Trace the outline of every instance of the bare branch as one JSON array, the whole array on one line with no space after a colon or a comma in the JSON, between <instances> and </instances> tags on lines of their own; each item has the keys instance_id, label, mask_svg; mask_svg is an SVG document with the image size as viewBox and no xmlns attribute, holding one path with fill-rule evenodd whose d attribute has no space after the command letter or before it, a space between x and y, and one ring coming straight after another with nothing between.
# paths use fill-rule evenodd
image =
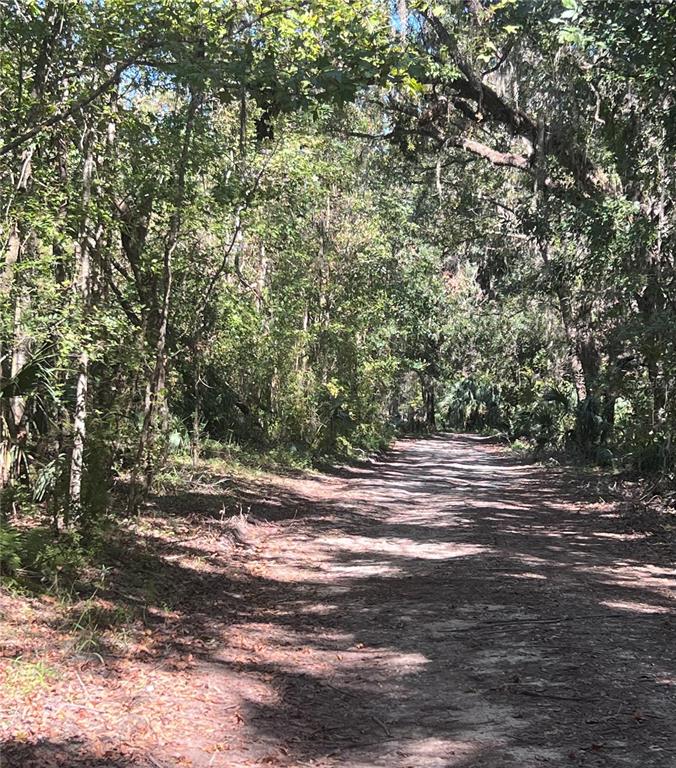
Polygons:
<instances>
[{"instance_id":1,"label":"bare branch","mask_svg":"<svg viewBox=\"0 0 676 768\"><path fill-rule=\"evenodd\" d=\"M89 94L76 101L66 109L39 123L29 130L11 140L0 147L0 157L16 149L39 134L44 130L63 121L91 103L110 88L118 83L124 71L130 67L135 62L135 57L119 63L111 75Z\"/></svg>"},{"instance_id":2,"label":"bare branch","mask_svg":"<svg viewBox=\"0 0 676 768\"><path fill-rule=\"evenodd\" d=\"M531 173L532 171L528 158L524 156L508 152L502 152L491 148L486 145L468 138L458 137L449 141L449 143L473 154L486 159L494 165L514 168Z\"/></svg>"}]
</instances>

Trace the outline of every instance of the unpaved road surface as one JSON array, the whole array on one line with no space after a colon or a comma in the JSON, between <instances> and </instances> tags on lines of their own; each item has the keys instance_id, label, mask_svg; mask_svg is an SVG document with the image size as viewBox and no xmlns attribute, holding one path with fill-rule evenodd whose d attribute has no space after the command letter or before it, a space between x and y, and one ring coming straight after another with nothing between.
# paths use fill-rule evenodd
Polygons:
<instances>
[{"instance_id":1,"label":"unpaved road surface","mask_svg":"<svg viewBox=\"0 0 676 768\"><path fill-rule=\"evenodd\" d=\"M647 541L623 533L609 505L585 502L574 482L557 473L518 463L499 449L475 437L445 437L400 444L392 459L367 470L345 470L343 482L303 489L316 498L317 510L274 553L262 551L268 574L285 583L285 612L260 626L261 635L276 643L251 666L273 671L276 696L268 705L252 705L256 738L284 744L298 765L449 767L571 765L676 767L676 628L673 599L676 573Z\"/></svg>"},{"instance_id":2,"label":"unpaved road surface","mask_svg":"<svg viewBox=\"0 0 676 768\"><path fill-rule=\"evenodd\" d=\"M416 768L527 768L574 765L643 768L676 767L676 623L673 611L676 576L667 546L625 531L614 507L588 495L569 474L520 463L499 447L477 437L443 436L399 443L389 459L361 468L345 468L332 475L284 480L251 500L251 516L268 524L248 526L252 545L239 550L238 559L211 557L179 607L153 633L200 639L200 650L183 670L146 664L142 690L127 702L130 713L144 690L150 712L157 712L157 696L166 697L160 717L173 716L172 745L157 732L157 746L126 762L111 749L105 762L71 760L72 765L215 766L238 768L251 765ZM189 569L202 544L198 538L167 557L176 589L191 579ZM132 742L134 736L119 713L111 745ZM80 675L90 697L97 696L95 670ZM208 503L195 497L193 503L209 515ZM209 499L216 517L219 499Z\"/></svg>"}]
</instances>

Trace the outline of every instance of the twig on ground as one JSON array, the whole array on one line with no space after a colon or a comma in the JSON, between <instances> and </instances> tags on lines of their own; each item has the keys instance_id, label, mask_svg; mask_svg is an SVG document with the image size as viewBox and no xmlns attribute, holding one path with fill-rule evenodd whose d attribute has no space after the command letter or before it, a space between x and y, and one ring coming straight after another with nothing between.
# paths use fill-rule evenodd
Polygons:
<instances>
[{"instance_id":1,"label":"twig on ground","mask_svg":"<svg viewBox=\"0 0 676 768\"><path fill-rule=\"evenodd\" d=\"M538 691L523 689L513 691L513 693L535 697L541 697L559 700L574 701L587 702L596 701L596 698L573 696L565 696Z\"/></svg>"},{"instance_id":2,"label":"twig on ground","mask_svg":"<svg viewBox=\"0 0 676 768\"><path fill-rule=\"evenodd\" d=\"M85 685L78 671L74 670L76 676L84 694L86 700L92 708L94 708Z\"/></svg>"},{"instance_id":3,"label":"twig on ground","mask_svg":"<svg viewBox=\"0 0 676 768\"><path fill-rule=\"evenodd\" d=\"M87 704L80 704L72 702L62 702L61 707L67 707L85 710L90 712L98 716L99 712L93 707Z\"/></svg>"},{"instance_id":4,"label":"twig on ground","mask_svg":"<svg viewBox=\"0 0 676 768\"><path fill-rule=\"evenodd\" d=\"M387 725L380 719L376 716L372 714L371 717L383 730L388 737L392 737L392 734Z\"/></svg>"},{"instance_id":5,"label":"twig on ground","mask_svg":"<svg viewBox=\"0 0 676 768\"><path fill-rule=\"evenodd\" d=\"M323 681L324 685L341 694L351 698L358 699L359 697L355 694L351 692L337 687L333 685L327 681Z\"/></svg>"}]
</instances>

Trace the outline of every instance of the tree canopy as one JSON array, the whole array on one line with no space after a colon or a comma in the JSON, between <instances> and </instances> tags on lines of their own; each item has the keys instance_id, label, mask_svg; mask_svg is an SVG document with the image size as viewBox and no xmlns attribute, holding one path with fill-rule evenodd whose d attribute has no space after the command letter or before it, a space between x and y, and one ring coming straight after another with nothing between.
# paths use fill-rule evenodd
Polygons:
<instances>
[{"instance_id":1,"label":"tree canopy","mask_svg":"<svg viewBox=\"0 0 676 768\"><path fill-rule=\"evenodd\" d=\"M292 450L297 456L356 456L384 447L399 429L492 429L540 448L559 450L673 483L676 421L676 269L674 242L674 50L676 5L647 0L444 0L439 2L367 0L153 0L14 0L0 4L0 145L2 273L0 280L0 467L4 514L43 505L57 526L94 519L107 508L113 483L126 480L128 511L138 510L173 454L189 451L194 461L231 443Z\"/></svg>"}]
</instances>

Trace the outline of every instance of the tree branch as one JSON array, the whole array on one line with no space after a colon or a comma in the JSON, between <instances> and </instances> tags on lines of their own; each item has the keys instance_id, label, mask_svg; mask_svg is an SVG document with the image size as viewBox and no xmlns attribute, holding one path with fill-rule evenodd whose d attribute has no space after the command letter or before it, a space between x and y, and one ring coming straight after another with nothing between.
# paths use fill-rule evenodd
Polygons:
<instances>
[{"instance_id":1,"label":"tree branch","mask_svg":"<svg viewBox=\"0 0 676 768\"><path fill-rule=\"evenodd\" d=\"M494 165L506 167L515 168L532 174L532 169L528 158L522 155L494 150L486 145L468 138L462 137L449 139L449 144L462 149L480 157L486 159Z\"/></svg>"},{"instance_id":2,"label":"tree branch","mask_svg":"<svg viewBox=\"0 0 676 768\"><path fill-rule=\"evenodd\" d=\"M125 299L120 290L115 284L111 276L108 281L108 285L114 294L120 306L131 323L138 328L142 328L142 321L132 308L130 303Z\"/></svg>"},{"instance_id":3,"label":"tree branch","mask_svg":"<svg viewBox=\"0 0 676 768\"><path fill-rule=\"evenodd\" d=\"M432 14L423 12L422 16L434 31L439 41L447 50L462 76L451 79L444 84L458 95L450 102L467 117L472 110L478 119L486 119L506 127L511 134L526 139L534 149L535 154L538 141L537 122L522 110L511 105L481 79L473 70L470 64L461 53L455 39L439 19ZM560 132L551 124L546 124L541 151L552 156L570 173L578 187L586 193L592 195L600 193L615 194L608 182L587 157L585 149L572 143L570 137ZM441 98L427 110L428 120L447 120L448 100ZM458 97L477 104L475 110L460 103Z\"/></svg>"},{"instance_id":4,"label":"tree branch","mask_svg":"<svg viewBox=\"0 0 676 768\"><path fill-rule=\"evenodd\" d=\"M11 140L0 147L0 157L16 149L46 129L61 122L79 110L87 106L112 86L118 83L122 73L134 63L135 57L119 63L112 74L92 92L86 96L76 101L68 108L39 123L29 130Z\"/></svg>"}]
</instances>

